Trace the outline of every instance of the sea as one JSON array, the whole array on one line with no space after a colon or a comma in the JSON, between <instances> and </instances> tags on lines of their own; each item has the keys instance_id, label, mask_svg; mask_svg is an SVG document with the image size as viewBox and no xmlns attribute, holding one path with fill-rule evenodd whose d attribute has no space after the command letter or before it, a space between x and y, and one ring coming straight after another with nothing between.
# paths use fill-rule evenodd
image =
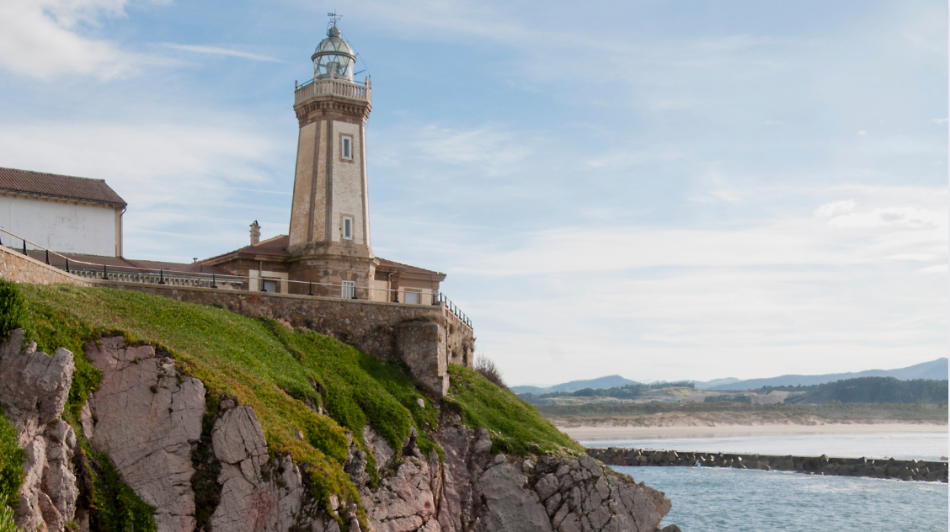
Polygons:
<instances>
[{"instance_id":1,"label":"sea","mask_svg":"<svg viewBox=\"0 0 950 532\"><path fill-rule=\"evenodd\" d=\"M676 524L685 532L758 532L775 530L844 532L909 531L948 531L948 485L943 483L912 482L854 477L810 475L802 473L702 467L613 467L666 494L674 504L661 525ZM811 435L579 442L589 447L622 447L704 452L726 452L781 455L854 457L938 460L947 456L948 433L919 433L912 434Z\"/></svg>"}]
</instances>

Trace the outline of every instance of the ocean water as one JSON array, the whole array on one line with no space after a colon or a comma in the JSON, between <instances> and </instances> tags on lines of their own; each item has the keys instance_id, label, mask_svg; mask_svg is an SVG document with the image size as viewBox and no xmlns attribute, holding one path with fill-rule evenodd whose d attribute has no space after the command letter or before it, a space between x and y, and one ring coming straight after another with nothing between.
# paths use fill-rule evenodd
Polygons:
<instances>
[{"instance_id":1,"label":"ocean water","mask_svg":"<svg viewBox=\"0 0 950 532\"><path fill-rule=\"evenodd\" d=\"M586 447L618 447L696 452L714 452L779 455L818 456L825 454L832 457L916 459L923 460L937 460L948 455L948 432L935 433L836 434L773 436L760 436L717 438L687 438L580 441Z\"/></svg>"},{"instance_id":2,"label":"ocean water","mask_svg":"<svg viewBox=\"0 0 950 532\"><path fill-rule=\"evenodd\" d=\"M616 470L630 475L635 479L665 493L673 503L672 509L663 520L662 526L675 523L685 532L759 532L776 530L845 532L910 531L948 531L948 485L941 483L909 482L863 478L807 475L794 473L720 468L676 467L614 467Z\"/></svg>"}]
</instances>

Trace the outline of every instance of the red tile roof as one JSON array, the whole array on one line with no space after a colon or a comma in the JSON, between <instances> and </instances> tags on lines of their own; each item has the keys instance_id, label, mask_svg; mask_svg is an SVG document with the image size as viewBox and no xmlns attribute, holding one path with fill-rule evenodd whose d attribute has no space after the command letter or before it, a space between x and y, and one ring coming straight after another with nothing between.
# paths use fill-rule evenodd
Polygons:
<instances>
[{"instance_id":1,"label":"red tile roof","mask_svg":"<svg viewBox=\"0 0 950 532\"><path fill-rule=\"evenodd\" d=\"M205 262L227 256L232 254L243 253L278 256L290 256L286 249L289 245L289 235L279 235L262 241L257 244L250 245L200 261ZM387 269L399 269L407 273L427 275L445 275L440 272L433 271L377 257L382 268Z\"/></svg>"},{"instance_id":2,"label":"red tile roof","mask_svg":"<svg viewBox=\"0 0 950 532\"><path fill-rule=\"evenodd\" d=\"M164 270L168 272L210 274L226 276L235 274L225 269L217 266L210 266L194 263L181 263L127 259L122 257L102 256L71 253L51 252L49 256L50 264L60 268L65 268L65 259L69 259L71 269L101 269L103 265L109 270L127 272L154 271ZM44 250L32 249L27 252L31 258L42 261L46 261L46 254Z\"/></svg>"},{"instance_id":3,"label":"red tile roof","mask_svg":"<svg viewBox=\"0 0 950 532\"><path fill-rule=\"evenodd\" d=\"M224 257L234 254L244 253L279 256L290 256L286 249L289 245L289 235L280 235L261 241L257 244L253 244L199 261L203 263Z\"/></svg>"},{"instance_id":4,"label":"red tile roof","mask_svg":"<svg viewBox=\"0 0 950 532\"><path fill-rule=\"evenodd\" d=\"M127 203L112 189L103 180L44 173L0 167L0 191L6 191L93 202L125 207Z\"/></svg>"},{"instance_id":5,"label":"red tile roof","mask_svg":"<svg viewBox=\"0 0 950 532\"><path fill-rule=\"evenodd\" d=\"M411 273L433 275L445 275L440 272L433 271L385 259L377 257L381 267L386 268L398 268L403 270L407 273Z\"/></svg>"}]
</instances>

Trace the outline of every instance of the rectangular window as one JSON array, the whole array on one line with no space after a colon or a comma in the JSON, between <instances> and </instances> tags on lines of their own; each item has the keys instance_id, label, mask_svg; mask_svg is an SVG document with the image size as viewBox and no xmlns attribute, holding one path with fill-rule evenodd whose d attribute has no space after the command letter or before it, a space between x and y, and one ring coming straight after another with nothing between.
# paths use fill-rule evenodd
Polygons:
<instances>
[{"instance_id":1,"label":"rectangular window","mask_svg":"<svg viewBox=\"0 0 950 532\"><path fill-rule=\"evenodd\" d=\"M354 281L342 281L341 297L345 299L356 299L355 283Z\"/></svg>"},{"instance_id":2,"label":"rectangular window","mask_svg":"<svg viewBox=\"0 0 950 532\"><path fill-rule=\"evenodd\" d=\"M353 240L353 218L348 216L343 216L343 238L349 240Z\"/></svg>"},{"instance_id":3,"label":"rectangular window","mask_svg":"<svg viewBox=\"0 0 950 532\"><path fill-rule=\"evenodd\" d=\"M353 160L352 147L352 136L342 136L341 147L342 158L348 160Z\"/></svg>"},{"instance_id":4,"label":"rectangular window","mask_svg":"<svg viewBox=\"0 0 950 532\"><path fill-rule=\"evenodd\" d=\"M277 293L277 281L273 280L266 280L266 278L263 282L263 290L261 291L272 293Z\"/></svg>"},{"instance_id":5,"label":"rectangular window","mask_svg":"<svg viewBox=\"0 0 950 532\"><path fill-rule=\"evenodd\" d=\"M420 304L420 292L410 291L406 290L404 299L406 304Z\"/></svg>"}]
</instances>

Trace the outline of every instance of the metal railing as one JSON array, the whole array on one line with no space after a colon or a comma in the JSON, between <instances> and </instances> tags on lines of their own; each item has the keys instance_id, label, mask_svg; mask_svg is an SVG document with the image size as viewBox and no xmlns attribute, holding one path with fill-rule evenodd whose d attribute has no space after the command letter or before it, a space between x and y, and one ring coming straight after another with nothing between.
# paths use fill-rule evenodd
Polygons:
<instances>
[{"instance_id":1,"label":"metal railing","mask_svg":"<svg viewBox=\"0 0 950 532\"><path fill-rule=\"evenodd\" d=\"M441 292L438 292L438 302L444 304L447 310L452 313L464 323L471 328L473 328L472 322L452 301Z\"/></svg>"},{"instance_id":2,"label":"metal railing","mask_svg":"<svg viewBox=\"0 0 950 532\"><path fill-rule=\"evenodd\" d=\"M120 282L165 285L176 287L189 287L243 290L254 292L269 293L267 286L272 282L274 287L287 287L274 294L303 295L394 303L408 305L423 305L442 306L469 327L473 328L472 321L442 292L424 292L399 288L384 288L337 283L312 282L257 276L182 271L96 263L74 259L50 250L0 227L0 232L10 236L17 245L11 246L4 242L4 238L0 234L0 245L82 278ZM418 293L419 303L406 303L405 293ZM425 303L422 299L431 299L431 303ZM33 246L32 251L27 248L27 244ZM343 297L345 293L351 297Z\"/></svg>"}]
</instances>

